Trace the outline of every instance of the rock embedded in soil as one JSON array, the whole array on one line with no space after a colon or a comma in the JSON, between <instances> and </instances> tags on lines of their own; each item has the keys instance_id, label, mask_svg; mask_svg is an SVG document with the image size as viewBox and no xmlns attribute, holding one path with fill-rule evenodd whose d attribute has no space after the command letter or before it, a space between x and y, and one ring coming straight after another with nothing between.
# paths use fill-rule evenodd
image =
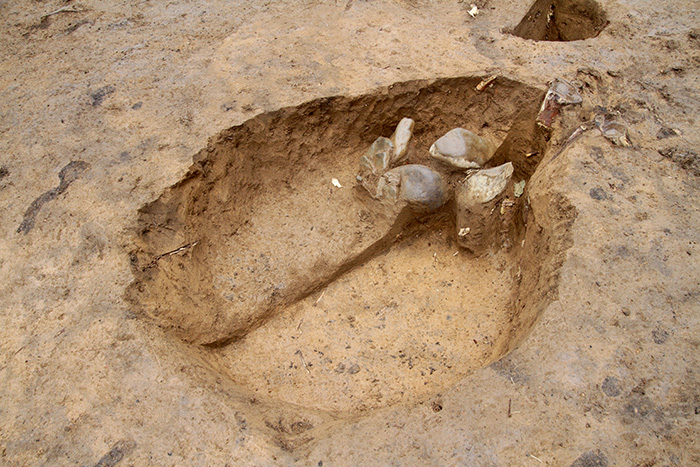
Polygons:
<instances>
[{"instance_id":1,"label":"rock embedded in soil","mask_svg":"<svg viewBox=\"0 0 700 467\"><path fill-rule=\"evenodd\" d=\"M407 150L412 134L415 122L409 118L403 118L399 123L394 133L391 138L395 149L395 153L391 163L394 166L404 161L407 155Z\"/></svg>"},{"instance_id":2,"label":"rock embedded in soil","mask_svg":"<svg viewBox=\"0 0 700 467\"><path fill-rule=\"evenodd\" d=\"M455 128L447 133L436 141L430 148L429 152L434 159L438 160L458 169L480 168L490 160L496 151L496 146L487 138L481 137L470 131L462 128Z\"/></svg>"},{"instance_id":3,"label":"rock embedded in soil","mask_svg":"<svg viewBox=\"0 0 700 467\"><path fill-rule=\"evenodd\" d=\"M360 160L360 168L358 176L358 180L366 190L376 198L380 196L380 192L376 189L380 177L390 168L391 160L394 156L395 152L394 144L390 139L383 137L379 137L373 143L365 154Z\"/></svg>"},{"instance_id":4,"label":"rock embedded in soil","mask_svg":"<svg viewBox=\"0 0 700 467\"><path fill-rule=\"evenodd\" d=\"M449 199L449 191L441 175L426 166L414 164L409 164L395 168L386 173L382 180L386 180L384 191L396 201L401 202L406 202L414 212L425 213L433 213L442 207Z\"/></svg>"},{"instance_id":5,"label":"rock embedded in soil","mask_svg":"<svg viewBox=\"0 0 700 467\"><path fill-rule=\"evenodd\" d=\"M375 175L379 175L389 169L391 160L395 153L394 143L390 139L383 137L378 137L373 143L360 161L361 172L368 172Z\"/></svg>"},{"instance_id":6,"label":"rock embedded in soil","mask_svg":"<svg viewBox=\"0 0 700 467\"><path fill-rule=\"evenodd\" d=\"M509 162L500 166L488 169L479 170L467 178L462 186L462 191L463 199L478 203L486 203L492 200L497 196L503 193L513 173L513 164Z\"/></svg>"},{"instance_id":7,"label":"rock embedded in soil","mask_svg":"<svg viewBox=\"0 0 700 467\"><path fill-rule=\"evenodd\" d=\"M498 167L477 171L461 183L456 190L456 229L458 233L458 243L463 247L478 255L484 252L494 243L498 227L500 223L500 212L495 208L501 201L513 173L513 164L509 162Z\"/></svg>"}]
</instances>

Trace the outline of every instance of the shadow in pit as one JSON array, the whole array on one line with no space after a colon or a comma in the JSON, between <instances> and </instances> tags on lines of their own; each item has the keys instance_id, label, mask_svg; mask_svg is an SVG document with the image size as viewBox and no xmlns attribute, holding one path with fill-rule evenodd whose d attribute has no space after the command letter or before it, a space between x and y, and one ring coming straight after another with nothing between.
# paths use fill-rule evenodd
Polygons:
<instances>
[{"instance_id":1,"label":"shadow in pit","mask_svg":"<svg viewBox=\"0 0 700 467\"><path fill-rule=\"evenodd\" d=\"M574 41L597 37L609 22L606 14L600 5L594 0L537 0L512 32L517 37L539 41Z\"/></svg>"}]
</instances>

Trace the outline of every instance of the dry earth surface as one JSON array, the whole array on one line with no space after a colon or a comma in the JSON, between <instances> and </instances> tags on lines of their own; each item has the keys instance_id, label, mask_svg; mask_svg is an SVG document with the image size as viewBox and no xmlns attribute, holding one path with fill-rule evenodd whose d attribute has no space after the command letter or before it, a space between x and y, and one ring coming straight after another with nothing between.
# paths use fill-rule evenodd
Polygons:
<instances>
[{"instance_id":1,"label":"dry earth surface","mask_svg":"<svg viewBox=\"0 0 700 467\"><path fill-rule=\"evenodd\" d=\"M700 137L700 18L694 1L524 0L426 1L69 1L0 1L0 203L4 213L0 246L0 465L160 466L289 465L700 466L700 260ZM463 125L500 143L496 162L512 161L526 193L496 206L493 248L480 257L459 248L450 209L392 230L355 184L358 159L378 136L389 136L402 116L417 120L408 161L428 164L427 147L449 129ZM563 108L548 131L533 123L549 81L558 77L573 82L584 102ZM569 140L575 129L586 126L603 107L627 127L631 146L614 145L594 127ZM476 85L491 75L498 77L480 92Z\"/></svg>"}]
</instances>

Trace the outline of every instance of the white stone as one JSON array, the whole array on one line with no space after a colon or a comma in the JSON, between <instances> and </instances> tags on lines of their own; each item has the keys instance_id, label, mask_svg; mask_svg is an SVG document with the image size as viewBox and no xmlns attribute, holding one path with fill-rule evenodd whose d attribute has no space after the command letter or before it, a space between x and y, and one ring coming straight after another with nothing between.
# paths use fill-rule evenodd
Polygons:
<instances>
[{"instance_id":1,"label":"white stone","mask_svg":"<svg viewBox=\"0 0 700 467\"><path fill-rule=\"evenodd\" d=\"M460 169L480 168L492 158L497 148L489 139L481 137L470 131L462 128L455 128L447 133L439 139L430 147L429 151L432 157L443 162Z\"/></svg>"},{"instance_id":2,"label":"white stone","mask_svg":"<svg viewBox=\"0 0 700 467\"><path fill-rule=\"evenodd\" d=\"M398 124L394 133L391 138L392 143L393 142L395 154L392 160L392 165L395 165L403 161L406 155L408 144L412 136L412 133L415 122L409 118L403 118Z\"/></svg>"},{"instance_id":3,"label":"white stone","mask_svg":"<svg viewBox=\"0 0 700 467\"><path fill-rule=\"evenodd\" d=\"M513 164L509 162L500 166L488 169L479 170L467 178L464 184L464 193L470 201L481 203L486 203L492 200L504 191L513 173Z\"/></svg>"}]
</instances>

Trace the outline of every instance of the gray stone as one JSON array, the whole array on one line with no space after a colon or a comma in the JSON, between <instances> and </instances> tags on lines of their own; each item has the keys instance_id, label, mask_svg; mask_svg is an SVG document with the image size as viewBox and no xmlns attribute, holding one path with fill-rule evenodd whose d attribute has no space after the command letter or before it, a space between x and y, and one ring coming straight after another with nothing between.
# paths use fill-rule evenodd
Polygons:
<instances>
[{"instance_id":1,"label":"gray stone","mask_svg":"<svg viewBox=\"0 0 700 467\"><path fill-rule=\"evenodd\" d=\"M457 128L450 131L440 138L431 146L429 151L432 157L458 169L480 168L491 159L497 148L489 139L481 137L470 131L462 128Z\"/></svg>"},{"instance_id":2,"label":"gray stone","mask_svg":"<svg viewBox=\"0 0 700 467\"><path fill-rule=\"evenodd\" d=\"M366 153L360 160L360 169L357 178L363 187L374 197L378 197L380 192L377 191L377 186L379 179L390 167L392 159L395 153L394 144L388 138L380 137L375 140Z\"/></svg>"},{"instance_id":3,"label":"gray stone","mask_svg":"<svg viewBox=\"0 0 700 467\"><path fill-rule=\"evenodd\" d=\"M631 146L626 125L621 121L618 113L612 113L604 112L596 115L594 119L595 123L604 137L611 141L614 145L627 147Z\"/></svg>"},{"instance_id":4,"label":"gray stone","mask_svg":"<svg viewBox=\"0 0 700 467\"><path fill-rule=\"evenodd\" d=\"M412 209L417 212L426 212L431 213L436 211L444 205L449 199L449 192L445 183L440 174L425 166L419 165L411 164L398 167L386 173L387 177L392 179L391 183L395 183L397 174L400 178L399 185L400 190L397 199L407 202Z\"/></svg>"},{"instance_id":5,"label":"gray stone","mask_svg":"<svg viewBox=\"0 0 700 467\"><path fill-rule=\"evenodd\" d=\"M606 396L613 397L620 396L621 392L619 380L614 377L610 376L605 378L601 386L602 391Z\"/></svg>"},{"instance_id":6,"label":"gray stone","mask_svg":"<svg viewBox=\"0 0 700 467\"><path fill-rule=\"evenodd\" d=\"M394 156L395 151L393 142L389 139L384 137L380 137L375 140L366 153L360 160L360 175L368 173L376 175L380 175L390 168L391 161Z\"/></svg>"}]
</instances>

